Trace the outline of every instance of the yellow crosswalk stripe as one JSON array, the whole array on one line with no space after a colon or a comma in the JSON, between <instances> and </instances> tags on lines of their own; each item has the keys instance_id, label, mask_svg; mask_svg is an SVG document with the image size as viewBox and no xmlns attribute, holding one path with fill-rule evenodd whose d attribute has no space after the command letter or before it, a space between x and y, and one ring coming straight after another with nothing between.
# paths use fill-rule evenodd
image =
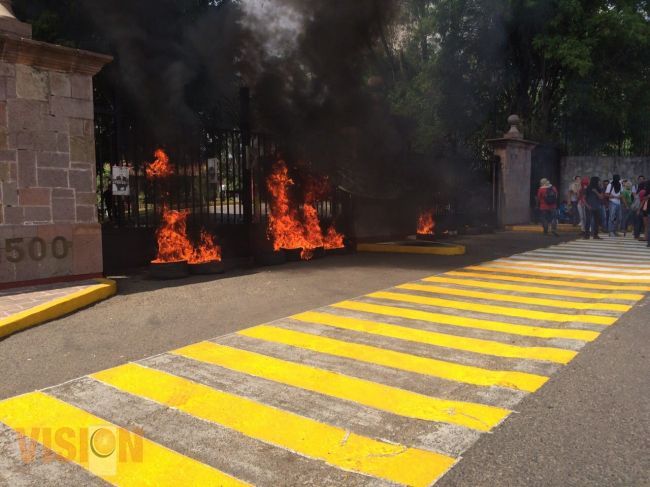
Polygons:
<instances>
[{"instance_id":1,"label":"yellow crosswalk stripe","mask_svg":"<svg viewBox=\"0 0 650 487\"><path fill-rule=\"evenodd\" d=\"M470 287L508 291L533 294L539 294L553 296L574 297L578 298L612 300L638 301L645 297L641 294L613 293L601 293L577 291L566 289L549 288L511 284L505 284L498 282L492 282L480 281L473 279L463 279L462 277L478 277L491 278L482 274L454 272L449 272L445 275L451 275L461 277L457 279L440 276L434 276L422 279L427 282L451 284ZM554 280L550 282L557 284ZM530 281L537 282L535 279Z\"/></svg>"},{"instance_id":2,"label":"yellow crosswalk stripe","mask_svg":"<svg viewBox=\"0 0 650 487\"><path fill-rule=\"evenodd\" d=\"M259 354L229 347L210 342L204 342L183 348L172 353L239 372L337 398L354 402L380 410L410 418L455 424L481 431L489 431L507 416L510 411L497 407L473 403L435 398L385 385Z\"/></svg>"},{"instance_id":3,"label":"yellow crosswalk stripe","mask_svg":"<svg viewBox=\"0 0 650 487\"><path fill-rule=\"evenodd\" d=\"M474 291L438 286L414 284L406 284L397 286L398 289L409 290L479 299L508 302L515 303L569 309L584 310L594 310L617 311L626 312L630 310L631 306L627 305L608 303L578 302L550 299L535 298L484 292Z\"/></svg>"},{"instance_id":4,"label":"yellow crosswalk stripe","mask_svg":"<svg viewBox=\"0 0 650 487\"><path fill-rule=\"evenodd\" d=\"M402 340L476 353L500 357L517 358L567 364L577 355L575 351L549 347L527 347L508 344L501 342L446 334L379 322L359 319L326 313L314 312L307 312L291 316L292 319L308 323L315 323L352 331L372 334Z\"/></svg>"},{"instance_id":5,"label":"yellow crosswalk stripe","mask_svg":"<svg viewBox=\"0 0 650 487\"><path fill-rule=\"evenodd\" d=\"M554 313L491 305L427 297L402 293L381 292L377 292L366 295L366 297L377 299L388 300L448 308L514 317L565 323L570 322L579 322L603 325L610 325L616 322L617 318L606 316L589 315L579 314L574 315L570 314Z\"/></svg>"},{"instance_id":6,"label":"yellow crosswalk stripe","mask_svg":"<svg viewBox=\"0 0 650 487\"><path fill-rule=\"evenodd\" d=\"M487 268L476 266L465 267L462 271L451 271L444 274L446 275L464 277L475 277L493 280L516 282L521 282L551 285L561 288L563 286L571 288L622 291L628 291L646 292L650 291L650 286L602 284L577 282L571 279L567 276L554 276L566 279L566 281L549 279L531 278L496 274L501 269ZM517 274L534 275L527 272L522 272ZM554 277L544 274L543 277ZM478 271L480 272L467 272L470 270ZM504 270L503 274L508 274Z\"/></svg>"},{"instance_id":7,"label":"yellow crosswalk stripe","mask_svg":"<svg viewBox=\"0 0 650 487\"><path fill-rule=\"evenodd\" d=\"M372 439L286 411L262 404L246 398L220 391L198 383L163 372L134 364L129 364L92 375L97 380L131 394L146 398L204 420L216 423L258 440L278 446L308 457L324 461L329 465L403 484L417 486L428 486L452 466L456 459L441 454Z\"/></svg>"},{"instance_id":8,"label":"yellow crosswalk stripe","mask_svg":"<svg viewBox=\"0 0 650 487\"><path fill-rule=\"evenodd\" d=\"M344 301L331 306L338 308L417 320L466 328L472 328L530 337L547 338L559 338L579 340L589 342L594 340L599 336L599 332L588 330L562 329L521 325L495 321L463 317L390 306L380 305L355 301Z\"/></svg>"},{"instance_id":9,"label":"yellow crosswalk stripe","mask_svg":"<svg viewBox=\"0 0 650 487\"><path fill-rule=\"evenodd\" d=\"M523 372L492 370L413 355L366 345L353 343L267 325L262 325L237 332L243 336L283 344L317 352L416 373L479 386L493 386L516 389L531 392L535 391L548 381L548 377Z\"/></svg>"},{"instance_id":10,"label":"yellow crosswalk stripe","mask_svg":"<svg viewBox=\"0 0 650 487\"><path fill-rule=\"evenodd\" d=\"M182 485L197 485L242 486L249 485L211 467L173 451L71 405L40 392L35 392L0 402L0 422L50 449L65 459L78 465L113 485L139 487L145 485L175 486ZM111 454L117 455L114 465L98 457L105 452L99 451L96 455L90 447L90 439L96 436L92 433L99 430L106 431L104 446L110 447L112 442L117 450Z\"/></svg>"},{"instance_id":11,"label":"yellow crosswalk stripe","mask_svg":"<svg viewBox=\"0 0 650 487\"><path fill-rule=\"evenodd\" d=\"M632 276L628 278L616 278L606 274L598 275L586 275L586 272L551 270L546 271L539 268L535 271L523 268L524 266L513 264L521 268L510 267L511 264L502 263L496 264L489 263L491 265L475 266L469 266L465 269L473 270L477 270L485 272L494 272L518 274L529 276L536 276L553 277L569 279L578 279L588 281L593 281L623 283L646 282L650 281L650 277Z\"/></svg>"}]
</instances>

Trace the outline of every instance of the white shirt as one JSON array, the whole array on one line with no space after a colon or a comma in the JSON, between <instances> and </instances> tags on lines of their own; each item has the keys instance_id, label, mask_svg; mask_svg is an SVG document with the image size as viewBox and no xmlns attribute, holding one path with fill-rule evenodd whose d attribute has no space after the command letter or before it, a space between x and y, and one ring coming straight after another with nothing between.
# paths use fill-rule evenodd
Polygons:
<instances>
[{"instance_id":1,"label":"white shirt","mask_svg":"<svg viewBox=\"0 0 650 487\"><path fill-rule=\"evenodd\" d=\"M609 197L609 201L615 204L620 204L620 199L621 191L615 192L613 187L613 183L609 183L606 190L606 193Z\"/></svg>"}]
</instances>

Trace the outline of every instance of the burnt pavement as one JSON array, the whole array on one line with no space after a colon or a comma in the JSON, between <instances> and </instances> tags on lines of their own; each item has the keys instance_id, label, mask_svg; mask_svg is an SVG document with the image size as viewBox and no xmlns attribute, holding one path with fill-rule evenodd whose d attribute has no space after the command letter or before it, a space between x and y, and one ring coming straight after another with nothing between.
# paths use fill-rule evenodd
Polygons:
<instances>
[{"instance_id":1,"label":"burnt pavement","mask_svg":"<svg viewBox=\"0 0 650 487\"><path fill-rule=\"evenodd\" d=\"M120 279L120 295L79 313L0 340L0 366L4 372L0 392L0 466L0 485L82 484L168 482L182 471L183 481L203 485L428 485L436 481L441 485L647 485L649 478L648 339L646 290L650 290L650 253L639 243L629 239L577 242L532 234L506 233L465 238L469 254L459 257L359 254L238 273L214 280L199 278L161 284L137 275ZM47 438L43 432L68 428L74 431L107 427L129 440L134 457L117 463L113 472ZM40 444L27 461L16 430L48 446L73 462L43 461Z\"/></svg>"}]
</instances>

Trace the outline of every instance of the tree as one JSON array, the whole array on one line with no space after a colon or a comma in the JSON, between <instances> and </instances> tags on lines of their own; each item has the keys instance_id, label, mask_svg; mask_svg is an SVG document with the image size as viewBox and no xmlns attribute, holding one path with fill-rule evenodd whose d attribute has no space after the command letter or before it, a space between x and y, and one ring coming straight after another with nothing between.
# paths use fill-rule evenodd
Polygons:
<instances>
[{"instance_id":1,"label":"tree","mask_svg":"<svg viewBox=\"0 0 650 487\"><path fill-rule=\"evenodd\" d=\"M583 138L591 148L625 144L638 148L644 140L642 127L648 127L648 77L650 29L646 2L591 0L407 0L400 34L407 33L396 46L396 54L406 66L390 90L396 111L409 114L419 123L415 138L417 148L430 150L442 140L472 145L502 129L502 124L509 113L519 113L525 121L527 135L542 141L561 141L566 126L580 126Z\"/></svg>"}]
</instances>

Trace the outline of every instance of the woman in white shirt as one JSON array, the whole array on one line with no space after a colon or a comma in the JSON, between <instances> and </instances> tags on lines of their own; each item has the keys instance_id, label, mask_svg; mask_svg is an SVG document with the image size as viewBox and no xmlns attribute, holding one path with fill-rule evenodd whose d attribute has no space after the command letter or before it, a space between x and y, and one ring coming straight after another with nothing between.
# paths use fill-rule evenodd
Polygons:
<instances>
[{"instance_id":1,"label":"woman in white shirt","mask_svg":"<svg viewBox=\"0 0 650 487\"><path fill-rule=\"evenodd\" d=\"M612 182L608 184L605 193L605 195L609 202L609 236L612 237L618 236L617 231L622 222L622 210L621 193L622 187L619 175L614 175Z\"/></svg>"}]
</instances>

